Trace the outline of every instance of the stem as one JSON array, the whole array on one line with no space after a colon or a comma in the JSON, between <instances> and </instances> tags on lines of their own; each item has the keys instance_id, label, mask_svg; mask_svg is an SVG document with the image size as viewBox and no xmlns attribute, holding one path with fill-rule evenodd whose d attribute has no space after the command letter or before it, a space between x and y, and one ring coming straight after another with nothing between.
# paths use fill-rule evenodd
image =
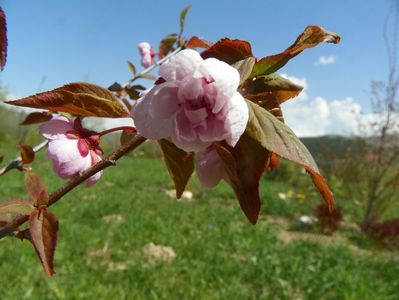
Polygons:
<instances>
[{"instance_id":1,"label":"stem","mask_svg":"<svg viewBox=\"0 0 399 300\"><path fill-rule=\"evenodd\" d=\"M181 49L182 51L182 47L179 47L173 51L163 58L144 70L137 74L131 79L126 82L122 85L122 88L126 88L127 87L133 82L138 79L142 77L142 75L146 74L150 72L155 68L158 66L159 66L171 57L178 53Z\"/></svg>"},{"instance_id":2,"label":"stem","mask_svg":"<svg viewBox=\"0 0 399 300\"><path fill-rule=\"evenodd\" d=\"M22 166L22 160L21 156L19 156L16 158L7 165L0 170L0 176L4 175L4 174L13 169L16 169ZM33 148L34 153L36 153L40 151L42 149L48 144L48 140L46 140L42 142L34 147Z\"/></svg>"},{"instance_id":3,"label":"stem","mask_svg":"<svg viewBox=\"0 0 399 300\"><path fill-rule=\"evenodd\" d=\"M98 135L101 137L102 136L113 132L127 129L128 130L134 130L134 131L136 130L135 127L131 126L119 126L121 127L117 127L109 129L103 131L98 133Z\"/></svg>"},{"instance_id":4,"label":"stem","mask_svg":"<svg viewBox=\"0 0 399 300\"><path fill-rule=\"evenodd\" d=\"M82 183L90 177L102 170L108 167L116 164L116 161L132 150L136 148L146 140L146 138L136 134L131 140L126 143L102 160L78 176L69 181L68 183L53 193L49 195L49 198L47 206L49 207L57 202L66 194ZM14 234L18 227L25 223L30 217L26 215L20 215L6 225L0 229L0 240L6 236L10 236Z\"/></svg>"}]
</instances>

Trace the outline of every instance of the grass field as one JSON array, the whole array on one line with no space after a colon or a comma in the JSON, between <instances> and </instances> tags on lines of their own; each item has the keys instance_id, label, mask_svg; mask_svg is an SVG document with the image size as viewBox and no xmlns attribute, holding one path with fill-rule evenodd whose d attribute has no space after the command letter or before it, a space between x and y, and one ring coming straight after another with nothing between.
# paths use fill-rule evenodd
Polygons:
<instances>
[{"instance_id":1,"label":"grass field","mask_svg":"<svg viewBox=\"0 0 399 300\"><path fill-rule=\"evenodd\" d=\"M292 230L295 224L294 217L302 213L311 213L310 205L305 200L278 200L277 193L293 188L285 183L263 180L261 190L263 206L261 218L256 226L252 226L245 219L231 190L225 183L210 191L202 189L194 177L189 186L194 195L192 200L178 201L164 193L173 187L163 162L159 159L127 157L118 162L118 167L107 169L101 181L92 188L79 187L51 208L60 219L60 238L55 259L57 275L50 279L45 275L29 243L9 238L0 241L0 299L333 299L390 300L399 299L399 259L397 253L362 247L353 241L350 226L341 233L330 237ZM12 172L1 178L0 200L26 195L21 172ZM36 168L51 192L63 183L53 175L49 161L44 160L42 152L36 163L44 166ZM167 247L163 256L147 245L151 243Z\"/></svg>"}]
</instances>

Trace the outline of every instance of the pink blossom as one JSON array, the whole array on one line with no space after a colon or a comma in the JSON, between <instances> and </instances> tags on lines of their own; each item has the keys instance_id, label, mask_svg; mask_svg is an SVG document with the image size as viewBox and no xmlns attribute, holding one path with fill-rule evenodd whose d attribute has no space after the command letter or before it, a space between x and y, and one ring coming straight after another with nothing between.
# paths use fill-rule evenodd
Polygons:
<instances>
[{"instance_id":1,"label":"pink blossom","mask_svg":"<svg viewBox=\"0 0 399 300\"><path fill-rule=\"evenodd\" d=\"M196 162L195 167L197 175L202 185L207 188L212 188L216 186L223 178L226 182L230 184L230 181L227 173L226 172L221 159L216 150L214 150L211 146L206 149L201 151L197 153L196 158Z\"/></svg>"},{"instance_id":2,"label":"pink blossom","mask_svg":"<svg viewBox=\"0 0 399 300\"><path fill-rule=\"evenodd\" d=\"M53 162L53 169L62 179L70 179L80 174L92 166L100 160L103 153L99 145L99 136L94 132L83 128L78 117L74 122L63 116L57 116L43 124L39 128L40 133L49 140L48 146L47 155ZM102 172L99 172L87 179L86 184L90 186L100 179Z\"/></svg>"},{"instance_id":3,"label":"pink blossom","mask_svg":"<svg viewBox=\"0 0 399 300\"><path fill-rule=\"evenodd\" d=\"M143 43L139 43L138 46L139 52L141 56L141 63L144 68L147 68L155 63L154 59L155 55L155 54L150 44L146 42L141 42Z\"/></svg>"},{"instance_id":4,"label":"pink blossom","mask_svg":"<svg viewBox=\"0 0 399 300\"><path fill-rule=\"evenodd\" d=\"M164 82L155 86L142 96L132 110L132 115L137 129L140 134L149 139L159 140L164 138L169 139L178 147L186 151L200 151L210 146L213 142L225 140L230 145L234 147L245 130L249 117L248 108L242 96L237 91L240 79L238 71L226 63L214 58L202 59L198 52L190 49L181 51L160 67L159 73Z\"/></svg>"}]
</instances>

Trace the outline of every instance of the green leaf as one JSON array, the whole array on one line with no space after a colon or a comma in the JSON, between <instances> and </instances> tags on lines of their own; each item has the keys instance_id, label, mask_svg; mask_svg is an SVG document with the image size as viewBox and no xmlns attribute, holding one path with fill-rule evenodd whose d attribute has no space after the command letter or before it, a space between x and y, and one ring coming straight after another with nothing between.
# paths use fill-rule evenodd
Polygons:
<instances>
[{"instance_id":1,"label":"green leaf","mask_svg":"<svg viewBox=\"0 0 399 300\"><path fill-rule=\"evenodd\" d=\"M52 114L50 112L46 111L44 112L34 112L30 113L25 117L24 121L19 124L21 125L28 125L46 122L52 118Z\"/></svg>"},{"instance_id":2,"label":"green leaf","mask_svg":"<svg viewBox=\"0 0 399 300\"><path fill-rule=\"evenodd\" d=\"M137 71L135 66L132 62L128 61L127 62L128 66L131 71L133 75L136 75Z\"/></svg>"},{"instance_id":3,"label":"green leaf","mask_svg":"<svg viewBox=\"0 0 399 300\"><path fill-rule=\"evenodd\" d=\"M233 67L237 69L240 75L240 83L244 82L249 76L251 74L253 67L255 63L255 58L253 57L249 57L234 63L232 66Z\"/></svg>"},{"instance_id":4,"label":"green leaf","mask_svg":"<svg viewBox=\"0 0 399 300\"><path fill-rule=\"evenodd\" d=\"M188 153L178 148L172 143L166 140L160 140L159 143L161 147L169 173L173 180L175 185L176 193L176 197L180 198L193 172L194 168L194 155L190 152Z\"/></svg>"},{"instance_id":5,"label":"green leaf","mask_svg":"<svg viewBox=\"0 0 399 300\"><path fill-rule=\"evenodd\" d=\"M9 214L16 214L27 215L31 214L34 209L34 208L31 201L20 199L12 199L14 200L1 201L0 204L0 215Z\"/></svg>"},{"instance_id":6,"label":"green leaf","mask_svg":"<svg viewBox=\"0 0 399 300\"><path fill-rule=\"evenodd\" d=\"M274 73L268 75L258 76L255 80L249 79L245 84L245 92L244 97L247 94L254 95L262 93L269 92L276 97L280 104L287 100L296 96L303 90L303 87L296 84L287 79L280 76Z\"/></svg>"},{"instance_id":7,"label":"green leaf","mask_svg":"<svg viewBox=\"0 0 399 300\"><path fill-rule=\"evenodd\" d=\"M245 132L250 136L257 141L266 149L276 154L281 157L292 161L303 166L311 176L314 183L323 197L331 211L333 210L333 196L326 183L323 177L321 176L317 166L311 154L288 126L281 122L266 110L254 103L247 100L247 102L249 109L249 121Z\"/></svg>"},{"instance_id":8,"label":"green leaf","mask_svg":"<svg viewBox=\"0 0 399 300\"><path fill-rule=\"evenodd\" d=\"M231 40L227 38L223 38L201 53L202 58L206 59L207 58L213 57L223 61L231 65L239 61L249 57L253 57L251 46L249 42L241 40L235 39L236 40Z\"/></svg>"},{"instance_id":9,"label":"green leaf","mask_svg":"<svg viewBox=\"0 0 399 300\"><path fill-rule=\"evenodd\" d=\"M159 45L158 54L158 58L161 59L166 56L169 52L173 51L174 48L173 47L177 39L177 34L170 34L162 39Z\"/></svg>"},{"instance_id":10,"label":"green leaf","mask_svg":"<svg viewBox=\"0 0 399 300\"><path fill-rule=\"evenodd\" d=\"M7 55L7 43L8 45L7 38L7 29L5 13L0 6L0 68L1 72L3 70L6 63Z\"/></svg>"},{"instance_id":11,"label":"green leaf","mask_svg":"<svg viewBox=\"0 0 399 300\"><path fill-rule=\"evenodd\" d=\"M81 116L112 117L111 118L127 117L129 114L123 106L119 103L117 98L108 90L93 84L87 83L72 83L56 89L17 100L5 102L12 105L27 107L36 108L69 113Z\"/></svg>"},{"instance_id":12,"label":"green leaf","mask_svg":"<svg viewBox=\"0 0 399 300\"><path fill-rule=\"evenodd\" d=\"M308 48L312 48L323 42L332 43L336 44L340 42L340 36L335 33L329 32L319 26L307 26L301 35L299 35L295 42L289 47L281 53L274 55L265 57L261 59L256 63L250 76L251 77L262 75L266 75L272 73L276 71L282 67L291 59L300 53L304 50Z\"/></svg>"},{"instance_id":13,"label":"green leaf","mask_svg":"<svg viewBox=\"0 0 399 300\"><path fill-rule=\"evenodd\" d=\"M47 205L47 204L49 197L47 190L41 180L37 175L30 171L29 172L25 172L25 185L28 191L28 192L36 206L38 207L43 205Z\"/></svg>"},{"instance_id":14,"label":"green leaf","mask_svg":"<svg viewBox=\"0 0 399 300\"><path fill-rule=\"evenodd\" d=\"M259 182L264 172L270 157L270 153L265 149L255 140L247 134L244 133L237 144L234 148L224 143L215 143L214 147L222 160L226 171L230 180L230 184L235 192L242 210L248 219L252 224L256 224L259 214L260 209Z\"/></svg>"},{"instance_id":15,"label":"green leaf","mask_svg":"<svg viewBox=\"0 0 399 300\"><path fill-rule=\"evenodd\" d=\"M191 6L192 5L189 5L187 6L181 11L180 16L180 36L183 33L185 24L185 19L188 12Z\"/></svg>"},{"instance_id":16,"label":"green leaf","mask_svg":"<svg viewBox=\"0 0 399 300\"><path fill-rule=\"evenodd\" d=\"M29 230L31 238L31 241L38 256L40 260L44 270L50 277L55 274L54 269L54 256L58 239L59 226L58 221L55 215L49 212L45 209L41 210L36 209L30 216L29 221Z\"/></svg>"}]
</instances>

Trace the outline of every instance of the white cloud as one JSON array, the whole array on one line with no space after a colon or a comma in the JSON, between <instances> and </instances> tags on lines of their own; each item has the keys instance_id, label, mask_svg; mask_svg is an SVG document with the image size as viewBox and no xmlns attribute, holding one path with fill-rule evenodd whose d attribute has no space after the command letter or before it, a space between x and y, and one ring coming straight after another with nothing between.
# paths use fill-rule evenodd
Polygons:
<instances>
[{"instance_id":1,"label":"white cloud","mask_svg":"<svg viewBox=\"0 0 399 300\"><path fill-rule=\"evenodd\" d=\"M333 134L350 135L359 133L359 121L367 122L373 118L370 114L366 115L361 114L361 106L351 97L329 101L325 98L320 96L310 100L307 93L308 87L306 78L299 78L282 74L282 76L300 85L304 86L303 92L296 98L286 101L282 106L284 117L287 124L297 135L302 137L317 136L328 134Z\"/></svg>"},{"instance_id":2,"label":"white cloud","mask_svg":"<svg viewBox=\"0 0 399 300\"><path fill-rule=\"evenodd\" d=\"M337 60L335 56L320 56L318 60L315 64L318 65L325 65L332 64L336 63Z\"/></svg>"}]
</instances>

